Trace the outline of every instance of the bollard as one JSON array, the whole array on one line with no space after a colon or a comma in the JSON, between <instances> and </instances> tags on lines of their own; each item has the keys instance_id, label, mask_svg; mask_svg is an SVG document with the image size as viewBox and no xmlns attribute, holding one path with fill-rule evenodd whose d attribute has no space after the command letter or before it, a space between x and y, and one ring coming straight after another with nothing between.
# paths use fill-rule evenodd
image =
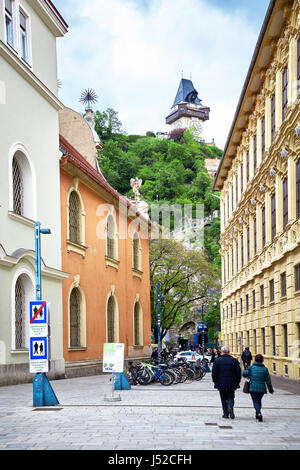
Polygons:
<instances>
[{"instance_id":1,"label":"bollard","mask_svg":"<svg viewBox=\"0 0 300 470\"><path fill-rule=\"evenodd\" d=\"M33 379L33 407L51 406L55 406L59 404L58 400L48 379L45 373L41 373L36 375Z\"/></svg>"},{"instance_id":2,"label":"bollard","mask_svg":"<svg viewBox=\"0 0 300 470\"><path fill-rule=\"evenodd\" d=\"M126 390L131 389L131 387L125 374L126 373L116 373L115 376L114 390Z\"/></svg>"}]
</instances>

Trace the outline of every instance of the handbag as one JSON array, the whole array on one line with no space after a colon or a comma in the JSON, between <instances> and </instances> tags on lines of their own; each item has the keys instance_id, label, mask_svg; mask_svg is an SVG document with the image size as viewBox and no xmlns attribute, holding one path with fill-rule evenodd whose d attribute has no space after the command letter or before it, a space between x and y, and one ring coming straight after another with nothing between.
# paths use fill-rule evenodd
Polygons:
<instances>
[{"instance_id":1,"label":"handbag","mask_svg":"<svg viewBox=\"0 0 300 470\"><path fill-rule=\"evenodd\" d=\"M250 380L246 380L243 387L243 392L246 393L250 393L249 388L250 390Z\"/></svg>"}]
</instances>

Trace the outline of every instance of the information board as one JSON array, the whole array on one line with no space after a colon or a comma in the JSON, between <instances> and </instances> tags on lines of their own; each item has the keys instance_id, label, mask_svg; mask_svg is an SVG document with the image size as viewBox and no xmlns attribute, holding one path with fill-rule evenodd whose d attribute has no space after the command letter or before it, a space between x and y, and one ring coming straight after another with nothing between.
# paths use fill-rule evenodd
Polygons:
<instances>
[{"instance_id":1,"label":"information board","mask_svg":"<svg viewBox=\"0 0 300 470\"><path fill-rule=\"evenodd\" d=\"M116 372L117 373L124 373L124 343L105 343L103 349L103 372L112 373Z\"/></svg>"}]
</instances>

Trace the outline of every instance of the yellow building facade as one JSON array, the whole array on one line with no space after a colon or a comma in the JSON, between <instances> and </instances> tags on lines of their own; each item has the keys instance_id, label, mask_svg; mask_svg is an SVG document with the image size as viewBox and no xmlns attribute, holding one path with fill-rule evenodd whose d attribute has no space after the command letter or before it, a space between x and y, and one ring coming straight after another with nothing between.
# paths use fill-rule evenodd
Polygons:
<instances>
[{"instance_id":1,"label":"yellow building facade","mask_svg":"<svg viewBox=\"0 0 300 470\"><path fill-rule=\"evenodd\" d=\"M224 344L229 345L233 354L240 354L247 345L253 354L263 353L269 372L300 380L300 374L300 0L271 0L250 66L214 183L214 191L221 191L221 227L220 250L222 257L222 287L221 310L222 340Z\"/></svg>"}]
</instances>

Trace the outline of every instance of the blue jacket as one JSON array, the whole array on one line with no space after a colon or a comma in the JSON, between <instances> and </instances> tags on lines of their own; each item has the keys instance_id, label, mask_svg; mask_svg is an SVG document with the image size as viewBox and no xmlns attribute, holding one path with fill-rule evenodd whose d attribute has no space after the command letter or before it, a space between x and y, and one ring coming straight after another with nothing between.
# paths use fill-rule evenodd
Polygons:
<instances>
[{"instance_id":1,"label":"blue jacket","mask_svg":"<svg viewBox=\"0 0 300 470\"><path fill-rule=\"evenodd\" d=\"M248 367L243 373L243 377L250 377L250 386L249 391L252 392L267 393L266 385L267 385L269 392L273 394L273 389L269 372L267 368L262 363L254 362L252 366Z\"/></svg>"},{"instance_id":2,"label":"blue jacket","mask_svg":"<svg viewBox=\"0 0 300 470\"><path fill-rule=\"evenodd\" d=\"M238 388L240 383L241 377L241 369L239 363L235 358L231 356L226 354L222 354L219 358L215 359L212 370L212 379L217 389L225 389L234 390Z\"/></svg>"}]
</instances>

